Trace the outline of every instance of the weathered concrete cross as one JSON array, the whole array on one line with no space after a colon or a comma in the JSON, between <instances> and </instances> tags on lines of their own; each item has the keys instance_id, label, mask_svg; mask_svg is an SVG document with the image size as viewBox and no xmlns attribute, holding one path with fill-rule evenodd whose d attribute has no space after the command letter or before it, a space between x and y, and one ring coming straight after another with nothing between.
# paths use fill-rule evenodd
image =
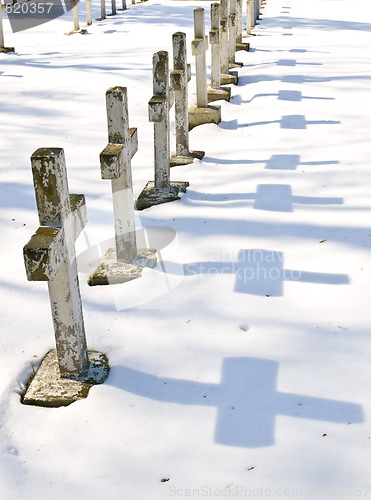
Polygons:
<instances>
[{"instance_id":1,"label":"weathered concrete cross","mask_svg":"<svg viewBox=\"0 0 371 500\"><path fill-rule=\"evenodd\" d=\"M205 34L205 10L202 8L196 8L194 11L194 33L195 37L191 44L192 48L192 53L195 57L196 69L196 83L197 105L190 108L188 112L189 120L189 130L198 125L208 123L219 123L221 120L221 110L220 106L209 106L207 95L207 77L206 54L208 46L208 38Z\"/></svg>"},{"instance_id":2,"label":"weathered concrete cross","mask_svg":"<svg viewBox=\"0 0 371 500\"><path fill-rule=\"evenodd\" d=\"M106 93L106 102L108 126L108 144L100 155L101 171L102 178L111 180L113 203L116 248L108 249L96 270L89 279L89 285L102 285L123 283L141 276L143 267L156 267L156 250L150 249L137 249L132 178L131 160L138 148L137 128L129 128L128 106L127 87L112 87Z\"/></svg>"},{"instance_id":3,"label":"weathered concrete cross","mask_svg":"<svg viewBox=\"0 0 371 500\"><path fill-rule=\"evenodd\" d=\"M228 0L220 0L220 66L220 85L231 84L237 84L238 80L238 71L233 71L229 72L229 45L228 22Z\"/></svg>"},{"instance_id":4,"label":"weathered concrete cross","mask_svg":"<svg viewBox=\"0 0 371 500\"><path fill-rule=\"evenodd\" d=\"M0 53L3 53L14 52L14 47L5 47L4 43L4 35L3 24L2 15L6 8L6 4L1 3L0 6Z\"/></svg>"},{"instance_id":5,"label":"weathered concrete cross","mask_svg":"<svg viewBox=\"0 0 371 500\"><path fill-rule=\"evenodd\" d=\"M237 1L236 6L236 46L235 50L238 51L249 51L250 49L250 44L245 42L242 42L242 19L243 15L242 13L243 9L242 4L242 0L235 0Z\"/></svg>"},{"instance_id":6,"label":"weathered concrete cross","mask_svg":"<svg viewBox=\"0 0 371 500\"><path fill-rule=\"evenodd\" d=\"M235 61L235 57L237 38L237 0L229 0L229 16L228 18L229 36L228 54L229 66L230 69L244 66L243 63L237 62Z\"/></svg>"},{"instance_id":7,"label":"weathered concrete cross","mask_svg":"<svg viewBox=\"0 0 371 500\"><path fill-rule=\"evenodd\" d=\"M171 155L170 166L185 165L193 162L195 158L202 159L204 155L204 151L190 151L189 146L189 133L188 110L188 83L191 78L191 68L187 61L186 34L181 32L177 32L172 35L173 47L173 63L174 69L170 74L170 81L174 90L175 100L175 117L176 139L176 153Z\"/></svg>"},{"instance_id":8,"label":"weathered concrete cross","mask_svg":"<svg viewBox=\"0 0 371 500\"><path fill-rule=\"evenodd\" d=\"M282 416L342 424L359 423L364 421L362 405L330 399L306 396L277 391L278 363L271 360L255 358L231 357L223 360L221 382L217 384L157 377L153 375L124 367L112 368L113 377L118 387L128 392L157 401L183 405L205 406L218 409L214 439L216 443L229 446L246 447L254 447L273 446L275 439L275 421L278 416Z\"/></svg>"},{"instance_id":9,"label":"weathered concrete cross","mask_svg":"<svg viewBox=\"0 0 371 500\"><path fill-rule=\"evenodd\" d=\"M209 37L211 48L211 81L210 86L207 92L207 96L208 102L211 102L222 99L229 101L231 96L231 91L230 87L220 87L220 3L211 3L211 29L209 32Z\"/></svg>"},{"instance_id":10,"label":"weathered concrete cross","mask_svg":"<svg viewBox=\"0 0 371 500\"><path fill-rule=\"evenodd\" d=\"M51 363L54 367L50 376L53 380L48 382L48 377L41 373L40 377L50 388L45 396L44 406L49 406L48 401L52 402L51 406L58 406L57 401L67 404L82 396L80 387L72 384L72 395L62 386L69 383L60 381L60 377L82 382L87 382L94 378L91 373L92 359L88 355L78 277L74 242L87 222L84 195L69 195L63 148L40 148L32 155L31 159L40 226L24 249L24 258L28 281L48 281L49 293L56 344L56 354L52 351L46 364ZM38 396L30 385L30 391L25 397L25 402L36 405ZM100 383L109 375L107 371L98 377L94 383ZM105 356L99 353L98 358ZM59 366L58 374L55 365ZM33 383L37 384L36 376ZM43 365L39 368L42 372Z\"/></svg>"},{"instance_id":11,"label":"weathered concrete cross","mask_svg":"<svg viewBox=\"0 0 371 500\"><path fill-rule=\"evenodd\" d=\"M260 249L243 249L238 252L237 262L223 262L211 260L209 261L188 263L184 265L184 276L191 276L199 274L208 275L211 279L218 275L227 274L235 274L236 278L235 287L236 292L263 296L276 297L283 295L283 286L285 281L326 284L333 285L341 285L350 283L348 275L344 274L309 272L297 270L284 269L284 255L282 252Z\"/></svg>"},{"instance_id":12,"label":"weathered concrete cross","mask_svg":"<svg viewBox=\"0 0 371 500\"><path fill-rule=\"evenodd\" d=\"M174 92L173 88L169 88L169 59L167 51L161 51L153 54L153 96L150 100L148 109L149 117L149 121L154 123L154 150L155 180L147 183L137 200L136 206L138 210L142 210L151 206L172 201L179 199L179 191L184 192L190 183L182 181L170 181L170 125L169 112L174 100Z\"/></svg>"}]
</instances>

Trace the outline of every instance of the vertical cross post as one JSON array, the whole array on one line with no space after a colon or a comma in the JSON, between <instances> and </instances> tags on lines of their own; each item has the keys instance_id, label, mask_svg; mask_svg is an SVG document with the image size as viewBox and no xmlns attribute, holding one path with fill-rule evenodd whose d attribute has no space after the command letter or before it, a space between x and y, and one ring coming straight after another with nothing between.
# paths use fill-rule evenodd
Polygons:
<instances>
[{"instance_id":1,"label":"vertical cross post","mask_svg":"<svg viewBox=\"0 0 371 500\"><path fill-rule=\"evenodd\" d=\"M220 21L220 3L212 3L211 6L211 29L209 33L209 37L211 46L211 87L216 89L216 88L220 87Z\"/></svg>"},{"instance_id":2,"label":"vertical cross post","mask_svg":"<svg viewBox=\"0 0 371 500\"><path fill-rule=\"evenodd\" d=\"M77 32L80 30L79 20L78 5L78 4L74 6L72 10L73 15L74 31Z\"/></svg>"},{"instance_id":3,"label":"vertical cross post","mask_svg":"<svg viewBox=\"0 0 371 500\"><path fill-rule=\"evenodd\" d=\"M168 52L164 51L159 51L153 55L153 95L148 104L148 111L149 121L154 123L154 183L149 181L138 198L136 205L137 209L141 210L150 206L179 199L178 195L179 191L185 192L189 184L188 182L176 181L170 182L170 108L172 107L174 98L174 89L169 87L169 59Z\"/></svg>"},{"instance_id":4,"label":"vertical cross post","mask_svg":"<svg viewBox=\"0 0 371 500\"><path fill-rule=\"evenodd\" d=\"M106 92L106 103L108 130L108 138L109 144L101 154L101 174L103 179L111 179L113 203L117 259L126 262L132 262L137 254L134 211L134 205L132 181L131 160L138 148L137 128L129 129L127 90L125 87L113 87ZM118 156L111 157L112 144L118 144L122 145L118 152Z\"/></svg>"},{"instance_id":5,"label":"vertical cross post","mask_svg":"<svg viewBox=\"0 0 371 500\"><path fill-rule=\"evenodd\" d=\"M51 269L43 274L49 277L48 282L60 372L62 376L76 378L83 377L88 365L86 342L74 244L79 233L86 223L85 206L84 196L80 200L80 213L71 210L71 200L68 190L67 176L63 149L54 149L40 148L32 155L31 159L40 226L46 226L48 234L55 231L55 238L51 247L59 243L59 248L55 248L54 252L61 252L60 257L54 264L52 258L48 264ZM41 279L30 256L29 245L25 252L26 266L29 280ZM76 231L76 224L80 224L79 231ZM79 214L82 220L77 220Z\"/></svg>"},{"instance_id":6,"label":"vertical cross post","mask_svg":"<svg viewBox=\"0 0 371 500\"><path fill-rule=\"evenodd\" d=\"M211 6L211 29L209 33L209 39L211 47L211 83L207 93L208 102L211 102L222 99L229 101L231 94L231 89L227 87L220 88L220 21L220 3L213 3Z\"/></svg>"},{"instance_id":7,"label":"vertical cross post","mask_svg":"<svg viewBox=\"0 0 371 500\"><path fill-rule=\"evenodd\" d=\"M195 57L196 73L196 83L197 105L190 108L189 113L189 128L191 129L198 125L206 123L219 123L221 120L221 110L219 106L208 106L207 85L207 77L206 54L208 46L208 36L205 35L205 10L202 8L196 8L194 11L194 39L191 45L192 49L192 53Z\"/></svg>"},{"instance_id":8,"label":"vertical cross post","mask_svg":"<svg viewBox=\"0 0 371 500\"><path fill-rule=\"evenodd\" d=\"M259 18L260 10L260 0L255 0L255 14L254 12L255 16L254 15L255 19L255 23L253 24L256 24L256 22Z\"/></svg>"},{"instance_id":9,"label":"vertical cross post","mask_svg":"<svg viewBox=\"0 0 371 500\"><path fill-rule=\"evenodd\" d=\"M197 107L203 107L207 106L207 77L206 56L206 52L208 48L208 38L205 34L205 12L203 8L196 8L194 11L194 32L195 38L192 42L192 53L195 57L196 73Z\"/></svg>"},{"instance_id":10,"label":"vertical cross post","mask_svg":"<svg viewBox=\"0 0 371 500\"><path fill-rule=\"evenodd\" d=\"M74 242L86 224L85 200L83 195L69 195L67 177L63 148L39 148L31 157L32 168L40 226L24 249L25 265L28 279L35 281L48 281L48 286L56 344L56 356L59 369L58 376L83 382L88 381L90 366L86 342Z\"/></svg>"},{"instance_id":11,"label":"vertical cross post","mask_svg":"<svg viewBox=\"0 0 371 500\"><path fill-rule=\"evenodd\" d=\"M77 2L73 7L72 10L74 27L73 30L66 34L70 35L78 33L82 34L86 33L87 30L85 29L80 29L79 17L78 4Z\"/></svg>"},{"instance_id":12,"label":"vertical cross post","mask_svg":"<svg viewBox=\"0 0 371 500\"><path fill-rule=\"evenodd\" d=\"M93 25L92 24L92 13L91 0L86 0L86 4L87 22L87 26Z\"/></svg>"},{"instance_id":13,"label":"vertical cross post","mask_svg":"<svg viewBox=\"0 0 371 500\"><path fill-rule=\"evenodd\" d=\"M100 0L101 11L101 15L99 19L96 20L102 20L106 19L106 9L105 0Z\"/></svg>"},{"instance_id":14,"label":"vertical cross post","mask_svg":"<svg viewBox=\"0 0 371 500\"><path fill-rule=\"evenodd\" d=\"M170 126L169 113L172 102L169 89L169 64L168 53L164 51L160 51L153 55L153 96L149 105L149 118L154 124L154 147L155 169L155 189L169 189L170 185ZM160 114L156 112L159 105Z\"/></svg>"},{"instance_id":15,"label":"vertical cross post","mask_svg":"<svg viewBox=\"0 0 371 500\"><path fill-rule=\"evenodd\" d=\"M132 178L131 160L138 148L137 128L129 128L127 87L114 87L107 90L106 95L107 120L108 124L108 144L100 155L101 171L102 179L111 179L116 247L108 249L95 272L90 277L88 282L90 286L123 283L141 276L143 267L156 267L156 251L151 249L137 249Z\"/></svg>"},{"instance_id":16,"label":"vertical cross post","mask_svg":"<svg viewBox=\"0 0 371 500\"><path fill-rule=\"evenodd\" d=\"M2 17L4 7L5 9L5 4L3 7L3 4L0 4L0 53L3 53L14 52L14 47L5 47L4 42L4 37L3 22Z\"/></svg>"},{"instance_id":17,"label":"vertical cross post","mask_svg":"<svg viewBox=\"0 0 371 500\"><path fill-rule=\"evenodd\" d=\"M230 69L243 66L243 64L235 61L236 44L237 38L237 0L229 0L229 16L228 20L229 30L229 38L228 53L229 67Z\"/></svg>"},{"instance_id":18,"label":"vertical cross post","mask_svg":"<svg viewBox=\"0 0 371 500\"><path fill-rule=\"evenodd\" d=\"M251 31L253 26L253 1L255 0L246 0L246 33L247 35L251 35Z\"/></svg>"},{"instance_id":19,"label":"vertical cross post","mask_svg":"<svg viewBox=\"0 0 371 500\"><path fill-rule=\"evenodd\" d=\"M236 9L236 51L243 51L241 50L249 51L250 47L249 43L242 42L242 17L243 19L242 10L243 10L242 5L243 0L237 0Z\"/></svg>"},{"instance_id":20,"label":"vertical cross post","mask_svg":"<svg viewBox=\"0 0 371 500\"><path fill-rule=\"evenodd\" d=\"M237 84L238 78L238 72L229 72L229 44L228 21L228 0L220 0L220 81L221 85L228 84Z\"/></svg>"},{"instance_id":21,"label":"vertical cross post","mask_svg":"<svg viewBox=\"0 0 371 500\"><path fill-rule=\"evenodd\" d=\"M174 69L170 74L170 78L171 84L174 90L175 110L176 144L176 153L171 155L170 166L182 165L192 163L195 158L201 159L204 155L204 151L189 151L189 133L188 110L188 83L191 78L191 69L187 61L186 34L181 32L173 33L172 39L173 43L173 65Z\"/></svg>"}]
</instances>

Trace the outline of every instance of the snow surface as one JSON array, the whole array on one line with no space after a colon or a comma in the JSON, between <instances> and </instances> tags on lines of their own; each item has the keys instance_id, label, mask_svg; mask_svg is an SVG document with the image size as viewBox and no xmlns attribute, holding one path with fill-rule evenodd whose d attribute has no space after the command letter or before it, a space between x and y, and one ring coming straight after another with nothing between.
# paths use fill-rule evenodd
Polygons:
<instances>
[{"instance_id":1,"label":"snow surface","mask_svg":"<svg viewBox=\"0 0 371 500\"><path fill-rule=\"evenodd\" d=\"M159 499L191 497L371 498L370 303L370 156L371 5L368 0L269 0L250 40L252 51L237 53L236 59L245 63L230 103L222 102L222 123L197 127L190 133L191 149L207 151L204 160L170 170L172 179L191 182L181 200L137 213L138 238L160 248L160 264L130 284L89 288L86 281L103 250L113 242L110 183L100 179L99 154L108 142L104 91L119 84L128 87L130 125L138 127L139 149L132 162L135 195L153 178L153 128L147 117L147 104L152 94L152 53L171 49L171 33L182 30L187 33L188 57L195 72L190 47L194 7L205 6L209 30L209 2L152 0L90 26L86 35L64 36L72 27L72 13L44 25L13 35L5 18L5 46L15 46L16 54L0 54L1 108L1 258L0 497L7 500L64 499ZM89 222L76 244L88 345L108 354L112 370L106 383L92 388L88 398L61 409L45 409L20 404L22 386L54 343L46 283L27 282L21 250L38 226L29 157L38 147L64 147L71 192L86 194ZM195 103L194 73L189 92L190 105ZM93 18L99 17L100 5L93 1Z\"/></svg>"}]
</instances>

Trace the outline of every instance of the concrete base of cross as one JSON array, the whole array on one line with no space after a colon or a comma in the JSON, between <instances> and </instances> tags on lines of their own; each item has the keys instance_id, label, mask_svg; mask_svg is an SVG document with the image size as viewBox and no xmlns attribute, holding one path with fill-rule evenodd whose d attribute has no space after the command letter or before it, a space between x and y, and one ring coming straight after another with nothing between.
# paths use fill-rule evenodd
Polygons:
<instances>
[{"instance_id":1,"label":"concrete base of cross","mask_svg":"<svg viewBox=\"0 0 371 500\"><path fill-rule=\"evenodd\" d=\"M93 274L89 278L88 282L89 286L118 284L127 282L141 277L143 267L154 268L157 263L156 249L139 249L135 258L132 263L119 262L117 259L116 249L110 247L101 260L99 265Z\"/></svg>"},{"instance_id":2,"label":"concrete base of cross","mask_svg":"<svg viewBox=\"0 0 371 500\"><path fill-rule=\"evenodd\" d=\"M236 43L236 51L249 51L250 49L250 44L248 43L243 42L240 42Z\"/></svg>"},{"instance_id":3,"label":"concrete base of cross","mask_svg":"<svg viewBox=\"0 0 371 500\"><path fill-rule=\"evenodd\" d=\"M22 404L46 407L56 407L67 406L76 401L87 397L90 389L94 385L101 384L107 379L109 372L109 363L107 357L103 353L96 351L88 351L89 367L82 381L73 380L61 377L60 374L56 350L54 349L47 353L35 375L29 383L26 391L22 399Z\"/></svg>"},{"instance_id":4,"label":"concrete base of cross","mask_svg":"<svg viewBox=\"0 0 371 500\"><path fill-rule=\"evenodd\" d=\"M148 208L152 206L161 204L173 201L180 199L179 192L186 192L187 187L189 186L189 182L181 181L171 181L169 188L160 189L156 189L154 181L149 181L144 188L141 193L138 197L136 203L136 210L142 210Z\"/></svg>"},{"instance_id":5,"label":"concrete base of cross","mask_svg":"<svg viewBox=\"0 0 371 500\"><path fill-rule=\"evenodd\" d=\"M220 81L221 85L232 84L233 84L237 85L238 81L238 72L236 71L232 71L227 74L220 73Z\"/></svg>"},{"instance_id":6,"label":"concrete base of cross","mask_svg":"<svg viewBox=\"0 0 371 500\"><path fill-rule=\"evenodd\" d=\"M65 34L67 35L70 36L68 35L79 34L83 34L87 33L87 29L83 28L77 30L73 30Z\"/></svg>"},{"instance_id":7,"label":"concrete base of cross","mask_svg":"<svg viewBox=\"0 0 371 500\"><path fill-rule=\"evenodd\" d=\"M192 163L193 163L194 159L198 159L200 160L204 157L205 153L204 151L189 151L187 155L178 156L175 152L171 153L170 163L170 167L185 165Z\"/></svg>"},{"instance_id":8,"label":"concrete base of cross","mask_svg":"<svg viewBox=\"0 0 371 500\"><path fill-rule=\"evenodd\" d=\"M219 100L223 100L230 101L231 93L231 89L232 88L228 87L210 88L212 87L208 88L207 93L208 102L213 102Z\"/></svg>"},{"instance_id":9,"label":"concrete base of cross","mask_svg":"<svg viewBox=\"0 0 371 500\"><path fill-rule=\"evenodd\" d=\"M198 107L195 105L189 108L188 112L189 130L191 130L196 126L208 123L213 123L218 124L221 120L221 106L215 106Z\"/></svg>"},{"instance_id":10,"label":"concrete base of cross","mask_svg":"<svg viewBox=\"0 0 371 500\"><path fill-rule=\"evenodd\" d=\"M0 53L4 53L15 52L14 47L0 47Z\"/></svg>"}]
</instances>

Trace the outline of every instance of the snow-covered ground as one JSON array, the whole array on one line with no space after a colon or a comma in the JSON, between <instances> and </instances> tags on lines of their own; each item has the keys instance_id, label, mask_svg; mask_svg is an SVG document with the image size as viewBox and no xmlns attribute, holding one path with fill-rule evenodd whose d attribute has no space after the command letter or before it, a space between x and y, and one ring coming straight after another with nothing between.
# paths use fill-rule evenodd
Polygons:
<instances>
[{"instance_id":1,"label":"snow-covered ground","mask_svg":"<svg viewBox=\"0 0 371 500\"><path fill-rule=\"evenodd\" d=\"M204 160L170 170L172 179L191 182L181 200L137 213L138 236L144 241L142 227L153 245L160 250L160 265L129 284L90 288L85 281L96 263L97 249L106 246L113 238L110 183L100 179L99 154L107 142L105 90L118 84L128 87L130 125L138 127L139 149L132 162L135 195L153 178L153 127L147 117L147 104L152 94L152 54L159 50L171 50L171 33L183 30L187 35L189 61L194 69L190 46L193 35L193 8L204 6L209 30L209 2L151 0L94 24L82 35L64 36L72 27L72 13L47 24L13 35L4 19L6 46L15 46L16 54L0 54L1 109L0 188L1 223L0 496L3 500L90 499L160 500L174 497L301 498L371 498L371 430L370 253L371 7L368 0L268 0L250 42L252 49L235 57L244 64L230 103L222 102L222 123L198 127L190 133L191 149L206 151ZM92 388L88 398L55 410L21 405L21 388L54 341L46 284L26 280L22 249L38 226L29 157L38 147L63 147L66 153L70 191L86 195L89 222L76 244L88 346L107 353L112 368L107 383ZM195 104L195 77L190 82L189 102ZM94 1L93 18L99 17L100 5Z\"/></svg>"}]
</instances>

